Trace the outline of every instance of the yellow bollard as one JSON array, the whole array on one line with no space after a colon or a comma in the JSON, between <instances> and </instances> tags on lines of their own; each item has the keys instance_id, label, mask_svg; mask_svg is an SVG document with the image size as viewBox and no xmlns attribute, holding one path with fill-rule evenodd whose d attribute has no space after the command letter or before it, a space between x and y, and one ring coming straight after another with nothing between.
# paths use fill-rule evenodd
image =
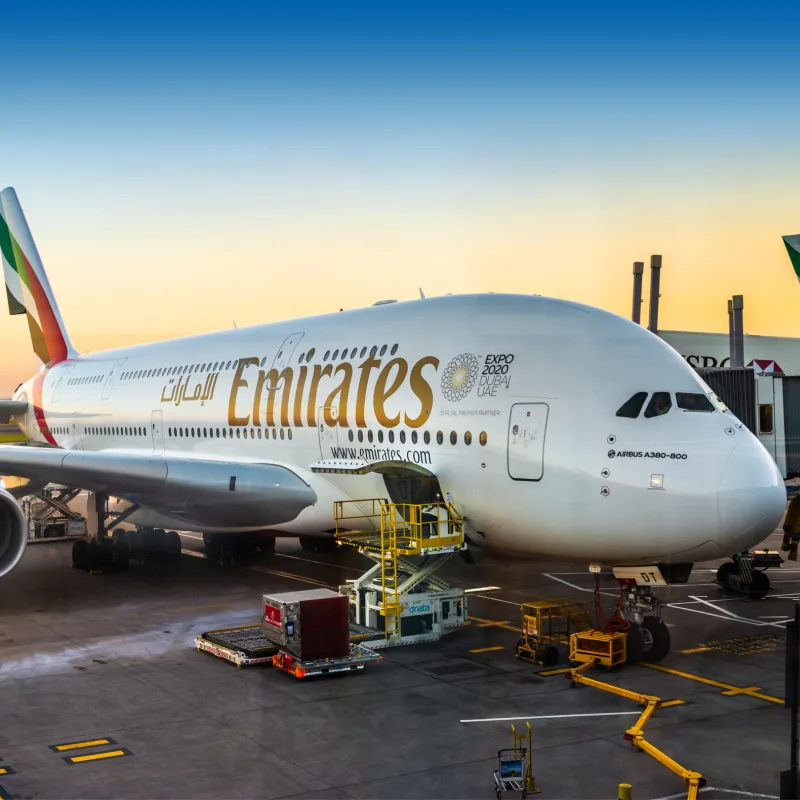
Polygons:
<instances>
[{"instance_id":1,"label":"yellow bollard","mask_svg":"<svg viewBox=\"0 0 800 800\"><path fill-rule=\"evenodd\" d=\"M618 793L618 800L633 800L632 790L632 786L629 784L619 784Z\"/></svg>"}]
</instances>

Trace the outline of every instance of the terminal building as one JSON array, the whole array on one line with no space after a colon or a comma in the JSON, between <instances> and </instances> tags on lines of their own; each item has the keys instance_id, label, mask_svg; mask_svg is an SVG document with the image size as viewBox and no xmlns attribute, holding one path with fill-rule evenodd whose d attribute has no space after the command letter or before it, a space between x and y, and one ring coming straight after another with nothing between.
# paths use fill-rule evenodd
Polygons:
<instances>
[{"instance_id":1,"label":"terminal building","mask_svg":"<svg viewBox=\"0 0 800 800\"><path fill-rule=\"evenodd\" d=\"M794 338L751 335L743 334L744 366L752 368L757 372L778 373L800 377L800 339ZM698 368L710 368L719 367L726 368L730 366L731 344L729 334L659 330L658 335L678 352L692 366Z\"/></svg>"}]
</instances>

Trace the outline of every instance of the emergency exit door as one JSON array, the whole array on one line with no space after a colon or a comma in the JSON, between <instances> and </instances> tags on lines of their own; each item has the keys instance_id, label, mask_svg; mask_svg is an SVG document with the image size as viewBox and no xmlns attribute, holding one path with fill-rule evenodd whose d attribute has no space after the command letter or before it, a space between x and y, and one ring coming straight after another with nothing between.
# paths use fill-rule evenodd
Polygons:
<instances>
[{"instance_id":1,"label":"emergency exit door","mask_svg":"<svg viewBox=\"0 0 800 800\"><path fill-rule=\"evenodd\" d=\"M151 428L153 448L154 454L162 454L164 450L163 423L163 416L161 410L154 410L151 415Z\"/></svg>"},{"instance_id":2,"label":"emergency exit door","mask_svg":"<svg viewBox=\"0 0 800 800\"><path fill-rule=\"evenodd\" d=\"M508 435L508 471L511 478L515 480L539 481L543 475L543 460L546 428L549 410L549 406L544 403L527 403L512 405Z\"/></svg>"}]
</instances>

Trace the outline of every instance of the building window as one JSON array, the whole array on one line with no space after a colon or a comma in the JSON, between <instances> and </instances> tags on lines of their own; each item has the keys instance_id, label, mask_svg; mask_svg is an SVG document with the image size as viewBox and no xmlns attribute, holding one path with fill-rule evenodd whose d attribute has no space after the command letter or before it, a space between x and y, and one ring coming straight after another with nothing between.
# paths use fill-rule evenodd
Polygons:
<instances>
[{"instance_id":1,"label":"building window","mask_svg":"<svg viewBox=\"0 0 800 800\"><path fill-rule=\"evenodd\" d=\"M759 432L763 434L769 434L773 433L773 408L772 404L763 404L759 406Z\"/></svg>"}]
</instances>

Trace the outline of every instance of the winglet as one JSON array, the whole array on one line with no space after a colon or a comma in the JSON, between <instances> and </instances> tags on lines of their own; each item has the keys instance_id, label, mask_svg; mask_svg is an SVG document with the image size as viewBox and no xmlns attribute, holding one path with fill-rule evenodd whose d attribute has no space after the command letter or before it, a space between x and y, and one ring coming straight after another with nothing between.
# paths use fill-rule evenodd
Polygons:
<instances>
[{"instance_id":1,"label":"winglet","mask_svg":"<svg viewBox=\"0 0 800 800\"><path fill-rule=\"evenodd\" d=\"M12 315L26 314L34 352L43 365L50 366L77 355L69 337L36 247L14 189L9 187L0 192L0 258L3 267L9 310Z\"/></svg>"}]
</instances>

